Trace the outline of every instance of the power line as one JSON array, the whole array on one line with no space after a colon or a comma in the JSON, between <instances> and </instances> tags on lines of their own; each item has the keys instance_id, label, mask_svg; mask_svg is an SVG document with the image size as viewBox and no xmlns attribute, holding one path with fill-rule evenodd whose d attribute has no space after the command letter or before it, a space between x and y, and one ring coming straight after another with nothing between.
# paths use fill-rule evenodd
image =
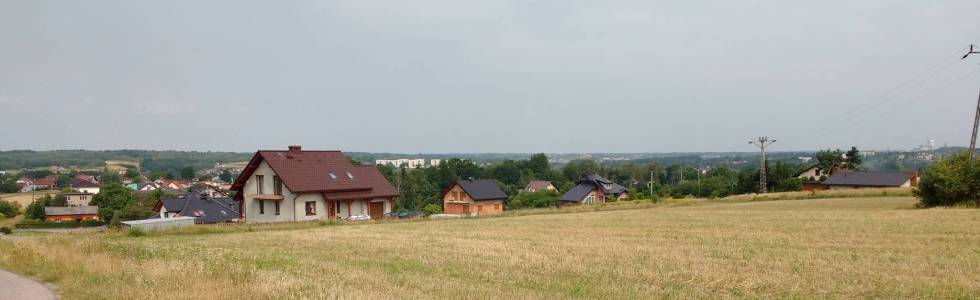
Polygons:
<instances>
[{"instance_id":1,"label":"power line","mask_svg":"<svg viewBox=\"0 0 980 300\"><path fill-rule=\"evenodd\" d=\"M865 104L855 109L850 110L832 123L837 123L849 120L890 100L887 96L906 89L919 86L949 69L959 61L955 58L967 47L959 47L954 54L946 56L931 66L917 73L912 77L904 81L890 89L880 94L877 98L883 98L879 101ZM923 78L919 78L924 74L928 74ZM948 61L945 65L941 64ZM941 65L942 67L935 69Z\"/></svg>"},{"instance_id":2,"label":"power line","mask_svg":"<svg viewBox=\"0 0 980 300\"><path fill-rule=\"evenodd\" d=\"M978 125L980 125L980 95L978 97L977 111L976 109L974 124L972 129L972 133L970 145L969 158L970 166L972 167L973 156L975 151L977 137ZM974 45L971 44L969 50L961 59L965 59L972 54L980 54L980 51L974 50Z\"/></svg>"},{"instance_id":3,"label":"power line","mask_svg":"<svg viewBox=\"0 0 980 300\"><path fill-rule=\"evenodd\" d=\"M923 94L917 97L911 98L894 105L891 109L885 110L870 116L863 116L863 118L847 120L853 122L847 122L839 123L835 126L828 127L818 133L814 138L820 138L837 132L843 129L850 128L871 120L896 112L930 97L952 86L956 83L961 81L974 75L980 70L975 70L946 83Z\"/></svg>"}]
</instances>

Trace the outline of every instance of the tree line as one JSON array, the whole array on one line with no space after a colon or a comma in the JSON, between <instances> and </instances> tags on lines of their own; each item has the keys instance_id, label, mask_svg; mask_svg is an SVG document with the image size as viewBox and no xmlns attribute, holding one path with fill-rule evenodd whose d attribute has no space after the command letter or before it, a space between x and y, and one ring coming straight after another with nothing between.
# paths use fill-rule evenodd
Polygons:
<instances>
[{"instance_id":1,"label":"tree line","mask_svg":"<svg viewBox=\"0 0 980 300\"><path fill-rule=\"evenodd\" d=\"M605 163L587 159L573 160L559 167L551 165L546 154L538 153L525 160L506 160L492 164L478 164L472 161L454 158L445 160L438 166L418 169L396 168L384 165L376 166L387 179L398 188L402 196L397 204L400 210L419 210L428 205L441 205L440 194L456 180L469 178L494 180L512 199L504 204L510 209L522 207L538 207L554 203L559 195L514 197L532 180L550 180L563 193L571 188L585 175L600 175L627 187L632 198L699 197L724 197L730 195L757 192L760 175L758 167L732 164L723 164L705 168L682 164L662 165L655 161L640 163ZM779 161L767 164L767 183L771 191L794 191L802 189L803 180L795 177L803 166Z\"/></svg>"}]
</instances>

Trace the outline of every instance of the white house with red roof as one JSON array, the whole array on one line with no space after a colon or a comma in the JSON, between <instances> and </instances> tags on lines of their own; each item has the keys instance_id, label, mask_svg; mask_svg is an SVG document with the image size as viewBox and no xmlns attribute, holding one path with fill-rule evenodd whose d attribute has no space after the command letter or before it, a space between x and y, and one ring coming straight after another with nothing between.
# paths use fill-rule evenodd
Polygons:
<instances>
[{"instance_id":1,"label":"white house with red roof","mask_svg":"<svg viewBox=\"0 0 980 300\"><path fill-rule=\"evenodd\" d=\"M374 166L356 166L340 151L303 151L300 146L293 145L286 150L258 150L229 189L236 192L235 200L240 202L242 209L242 219L248 222L277 222L343 218L361 215L369 215L373 219L379 219L394 209L394 201L400 194Z\"/></svg>"}]
</instances>

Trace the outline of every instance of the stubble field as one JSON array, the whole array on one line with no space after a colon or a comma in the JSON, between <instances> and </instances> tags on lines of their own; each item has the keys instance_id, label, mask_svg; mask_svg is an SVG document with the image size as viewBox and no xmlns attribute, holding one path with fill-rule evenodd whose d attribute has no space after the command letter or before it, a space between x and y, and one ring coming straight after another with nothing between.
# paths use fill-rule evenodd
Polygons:
<instances>
[{"instance_id":1,"label":"stubble field","mask_svg":"<svg viewBox=\"0 0 980 300\"><path fill-rule=\"evenodd\" d=\"M780 297L833 298L980 298L980 211L973 209L913 209L914 199L907 197L877 197L729 203L702 202L684 206L507 217L339 226L296 226L281 229L202 234L165 234L131 237L124 234L26 235L0 241L0 267L53 283L65 299L211 298L216 299L346 298L648 298L655 297L704 298Z\"/></svg>"}]
</instances>

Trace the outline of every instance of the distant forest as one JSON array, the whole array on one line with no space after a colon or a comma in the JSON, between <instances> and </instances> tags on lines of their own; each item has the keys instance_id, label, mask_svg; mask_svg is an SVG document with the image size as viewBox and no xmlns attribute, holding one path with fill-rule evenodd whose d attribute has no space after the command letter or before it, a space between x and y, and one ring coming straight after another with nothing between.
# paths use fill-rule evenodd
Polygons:
<instances>
[{"instance_id":1,"label":"distant forest","mask_svg":"<svg viewBox=\"0 0 980 300\"><path fill-rule=\"evenodd\" d=\"M164 172L176 170L186 166L190 166L197 170L213 167L215 163L221 163L245 161L251 158L253 153L215 152L181 151L116 150L97 151L85 150L64 150L42 151L17 150L13 151L0 151L0 170L12 170L45 168L53 165L83 169L96 169L105 167L105 160L131 160L140 162L142 170L147 172L156 171Z\"/></svg>"},{"instance_id":2,"label":"distant forest","mask_svg":"<svg viewBox=\"0 0 980 300\"><path fill-rule=\"evenodd\" d=\"M139 160L143 172L170 172L177 174L179 169L189 166L197 170L209 169L217 163L248 161L254 153L182 151L119 150L94 151L90 150L59 150L45 151L15 150L13 151L0 151L0 170L18 170L44 168L54 165L84 169L100 169L105 167L105 160ZM724 165L738 169L757 168L759 155L755 152L720 152L716 153L636 153L628 154L606 153L591 153L592 159L603 164L613 166L628 164L642 165L653 162L666 166L671 165L684 165L694 167L710 167ZM412 154L345 152L349 157L366 164L371 164L375 159L386 158L458 158L480 163L496 164L506 160L525 160L531 157L531 153L488 153L432 154ZM865 158L864 170L921 170L932 162L914 159L914 154L909 152L878 152L877 155ZM800 165L799 156L814 156L815 152L773 152L768 155L769 162L781 162L792 165ZM548 154L549 160L560 160L564 163L584 159L583 154ZM936 153L940 158L963 148L949 148L937 149ZM604 157L625 157L629 160L603 160Z\"/></svg>"}]
</instances>

